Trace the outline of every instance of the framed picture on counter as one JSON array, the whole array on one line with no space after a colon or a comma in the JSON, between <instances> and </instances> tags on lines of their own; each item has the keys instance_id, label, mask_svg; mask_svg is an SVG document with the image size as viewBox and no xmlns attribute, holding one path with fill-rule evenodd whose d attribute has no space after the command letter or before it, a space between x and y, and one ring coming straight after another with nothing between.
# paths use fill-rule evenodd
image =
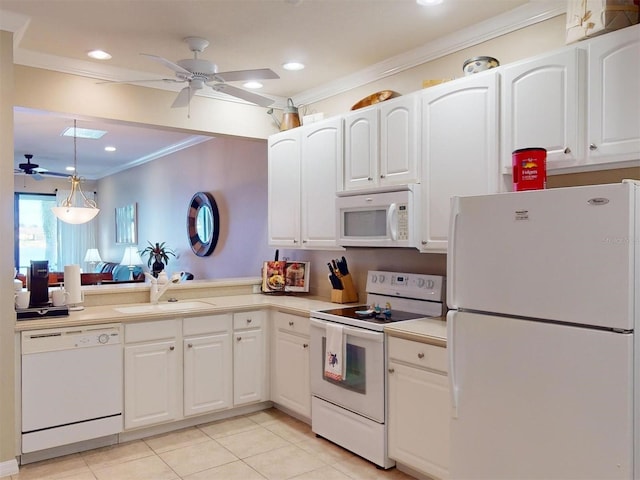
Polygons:
<instances>
[{"instance_id":1,"label":"framed picture on counter","mask_svg":"<svg viewBox=\"0 0 640 480\"><path fill-rule=\"evenodd\" d=\"M265 293L290 292L309 292L309 284L310 262L269 261L263 263L262 276L262 291Z\"/></svg>"}]
</instances>

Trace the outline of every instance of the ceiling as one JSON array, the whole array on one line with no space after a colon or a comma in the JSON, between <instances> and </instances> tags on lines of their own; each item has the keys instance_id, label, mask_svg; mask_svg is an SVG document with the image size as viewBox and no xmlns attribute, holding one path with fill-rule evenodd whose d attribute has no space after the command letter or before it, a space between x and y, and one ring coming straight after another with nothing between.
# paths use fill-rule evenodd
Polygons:
<instances>
[{"instance_id":1,"label":"ceiling","mask_svg":"<svg viewBox=\"0 0 640 480\"><path fill-rule=\"evenodd\" d=\"M353 88L421 63L436 47L442 51L444 38L454 45L458 33L485 25L497 35L500 25L489 25L497 18L508 24L514 12L521 12L533 18L553 9L566 8L566 0L446 0L440 5L426 7L417 5L415 0L84 0L0 0L0 29L14 32L14 62L19 64L116 81L171 78L173 74L163 65L139 54L146 53L161 56L173 62L193 56L183 38L197 36L209 39L210 45L199 57L216 63L220 71L266 68L274 70L281 78L263 81L264 87L256 93L274 98L279 106L288 97L294 98L296 104L317 101L342 89ZM109 130L103 141L117 146L117 152L106 154L101 142L78 139L78 172L87 178L99 178L205 139L184 133L160 131L126 125L83 120L78 126ZM15 164L24 161L24 153L32 153L34 162L52 171L60 171L73 162L73 139L59 135L74 120L40 112L17 110L15 117ZM86 53L93 49L102 49L113 55L111 60L101 62L87 58ZM292 60L305 63L305 70L291 72L282 68L282 63ZM183 86L156 82L147 85L177 91ZM217 98L231 98L208 90ZM119 88L115 84L104 88Z\"/></svg>"}]
</instances>

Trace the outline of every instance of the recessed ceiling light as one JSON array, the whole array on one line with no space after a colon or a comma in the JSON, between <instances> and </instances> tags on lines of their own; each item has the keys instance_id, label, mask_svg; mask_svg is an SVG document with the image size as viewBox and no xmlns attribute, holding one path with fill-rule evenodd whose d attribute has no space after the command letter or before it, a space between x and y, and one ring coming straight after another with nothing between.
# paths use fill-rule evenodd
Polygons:
<instances>
[{"instance_id":1,"label":"recessed ceiling light","mask_svg":"<svg viewBox=\"0 0 640 480\"><path fill-rule=\"evenodd\" d=\"M116 151L116 147L112 146L107 146L103 149L108 152L112 152Z\"/></svg>"},{"instance_id":2,"label":"recessed ceiling light","mask_svg":"<svg viewBox=\"0 0 640 480\"><path fill-rule=\"evenodd\" d=\"M98 139L105 135L107 131L93 129L79 128L69 127L63 131L62 136L75 137L79 138L92 139Z\"/></svg>"},{"instance_id":3,"label":"recessed ceiling light","mask_svg":"<svg viewBox=\"0 0 640 480\"><path fill-rule=\"evenodd\" d=\"M295 71L296 70L301 70L305 68L305 64L298 62L288 62L282 65L285 70Z\"/></svg>"},{"instance_id":4,"label":"recessed ceiling light","mask_svg":"<svg viewBox=\"0 0 640 480\"><path fill-rule=\"evenodd\" d=\"M68 166L64 168L66 169L64 170L71 172L72 172L76 169L72 166Z\"/></svg>"},{"instance_id":5,"label":"recessed ceiling light","mask_svg":"<svg viewBox=\"0 0 640 480\"><path fill-rule=\"evenodd\" d=\"M112 56L108 53L102 50L92 50L87 53L87 55L91 58L101 60L108 60L112 58Z\"/></svg>"},{"instance_id":6,"label":"recessed ceiling light","mask_svg":"<svg viewBox=\"0 0 640 480\"><path fill-rule=\"evenodd\" d=\"M440 4L444 1L442 0L416 0L416 2L418 5L425 6L432 6Z\"/></svg>"},{"instance_id":7,"label":"recessed ceiling light","mask_svg":"<svg viewBox=\"0 0 640 480\"><path fill-rule=\"evenodd\" d=\"M245 83L242 85L246 88L251 89L258 89L263 87L263 84L259 82L255 81L249 81Z\"/></svg>"}]
</instances>

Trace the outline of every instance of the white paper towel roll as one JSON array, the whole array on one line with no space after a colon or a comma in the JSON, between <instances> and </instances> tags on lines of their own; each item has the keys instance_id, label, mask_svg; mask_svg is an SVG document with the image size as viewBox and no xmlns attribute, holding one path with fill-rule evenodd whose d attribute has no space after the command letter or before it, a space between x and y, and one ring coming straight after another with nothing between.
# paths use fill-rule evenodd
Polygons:
<instances>
[{"instance_id":1,"label":"white paper towel roll","mask_svg":"<svg viewBox=\"0 0 640 480\"><path fill-rule=\"evenodd\" d=\"M70 305L70 309L78 305L83 302L83 297L81 287L80 265L64 265L64 285L66 290L69 294L68 303Z\"/></svg>"}]
</instances>

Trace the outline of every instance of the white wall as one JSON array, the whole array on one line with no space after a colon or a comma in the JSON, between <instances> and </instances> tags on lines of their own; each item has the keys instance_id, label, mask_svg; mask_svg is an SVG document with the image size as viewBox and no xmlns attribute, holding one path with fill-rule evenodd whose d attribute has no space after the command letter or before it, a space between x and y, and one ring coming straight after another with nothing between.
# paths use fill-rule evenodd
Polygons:
<instances>
[{"instance_id":1,"label":"white wall","mask_svg":"<svg viewBox=\"0 0 640 480\"><path fill-rule=\"evenodd\" d=\"M99 247L103 260L120 262L125 245L115 244L115 208L137 202L138 216L138 246L141 250L151 242L164 242L179 255L176 260L172 256L166 269L170 272L183 270L192 272L196 278L222 278L246 276L259 276L262 261L272 256L267 246L266 218L267 214L267 141L218 137L198 145L98 181L99 203ZM199 191L210 192L216 201L221 219L219 241L213 253L207 257L196 257L189 245L186 226L187 210L193 195Z\"/></svg>"}]
</instances>

